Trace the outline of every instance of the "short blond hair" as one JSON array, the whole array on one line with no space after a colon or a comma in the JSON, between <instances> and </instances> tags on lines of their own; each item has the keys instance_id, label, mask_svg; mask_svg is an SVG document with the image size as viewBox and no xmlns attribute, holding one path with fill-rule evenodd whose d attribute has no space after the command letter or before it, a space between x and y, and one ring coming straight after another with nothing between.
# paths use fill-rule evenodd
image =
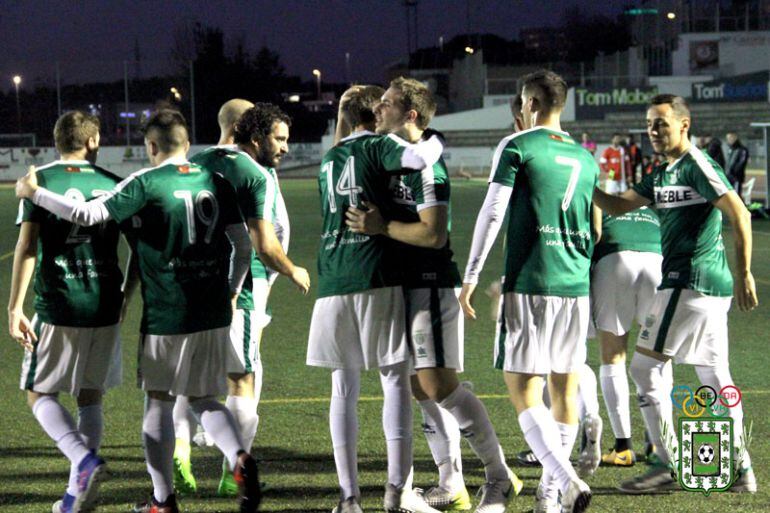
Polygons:
<instances>
[{"instance_id":1,"label":"short blond hair","mask_svg":"<svg viewBox=\"0 0 770 513\"><path fill-rule=\"evenodd\" d=\"M374 85L353 85L344 93L342 101L341 110L343 115L352 128L362 125L366 125L375 122L375 117L373 110L375 106L380 100L385 91L382 87Z\"/></svg>"},{"instance_id":2,"label":"short blond hair","mask_svg":"<svg viewBox=\"0 0 770 513\"><path fill-rule=\"evenodd\" d=\"M426 129L436 112L437 105L432 93L426 85L421 82L411 78L399 77L391 81L390 87L399 91L401 106L404 111L414 110L417 114L416 126L422 130Z\"/></svg>"}]
</instances>

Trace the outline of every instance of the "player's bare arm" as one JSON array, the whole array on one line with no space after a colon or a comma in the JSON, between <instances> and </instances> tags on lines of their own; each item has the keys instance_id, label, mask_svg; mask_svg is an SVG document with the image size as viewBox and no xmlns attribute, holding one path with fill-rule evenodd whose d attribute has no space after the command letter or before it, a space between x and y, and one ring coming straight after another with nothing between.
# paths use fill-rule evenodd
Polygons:
<instances>
[{"instance_id":1,"label":"player's bare arm","mask_svg":"<svg viewBox=\"0 0 770 513\"><path fill-rule=\"evenodd\" d=\"M39 187L37 181L36 166L28 166L28 173L17 180L15 190L17 198L24 199L31 199Z\"/></svg>"},{"instance_id":2,"label":"player's bare arm","mask_svg":"<svg viewBox=\"0 0 770 513\"><path fill-rule=\"evenodd\" d=\"M751 271L752 241L751 216L742 201L734 191L730 191L717 199L714 204L729 220L732 228L735 252L734 287L734 295L741 311L752 311L758 304L755 281Z\"/></svg>"},{"instance_id":3,"label":"player's bare arm","mask_svg":"<svg viewBox=\"0 0 770 513\"><path fill-rule=\"evenodd\" d=\"M266 266L285 276L289 277L305 295L309 291L310 281L308 272L305 268L294 265L284 251L276 235L273 224L268 221L255 219L248 219L249 233L254 249Z\"/></svg>"},{"instance_id":4,"label":"player's bare arm","mask_svg":"<svg viewBox=\"0 0 770 513\"><path fill-rule=\"evenodd\" d=\"M443 247L447 241L448 208L444 205L439 205L423 209L418 212L420 221L410 223L395 221L385 221L376 205L364 203L365 210L350 206L346 214L346 223L352 232L370 235L383 235L398 241L415 246L438 249Z\"/></svg>"},{"instance_id":5,"label":"player's bare arm","mask_svg":"<svg viewBox=\"0 0 770 513\"><path fill-rule=\"evenodd\" d=\"M643 206L649 205L651 201L633 190L628 190L618 195L609 194L596 187L593 194L593 202L602 210L611 215L621 215L639 208Z\"/></svg>"},{"instance_id":6,"label":"player's bare arm","mask_svg":"<svg viewBox=\"0 0 770 513\"><path fill-rule=\"evenodd\" d=\"M127 238L125 239L128 246L128 256L126 264L126 268L124 281L122 285L122 289L124 297L121 309L120 321L123 322L126 316L127 308L134 294L140 279L139 274L138 260L135 254L134 245L132 241Z\"/></svg>"},{"instance_id":7,"label":"player's bare arm","mask_svg":"<svg viewBox=\"0 0 770 513\"><path fill-rule=\"evenodd\" d=\"M592 227L594 239L594 244L598 243L601 239L602 231L602 210L595 204L593 204L592 209Z\"/></svg>"},{"instance_id":8,"label":"player's bare arm","mask_svg":"<svg viewBox=\"0 0 770 513\"><path fill-rule=\"evenodd\" d=\"M11 282L11 289L8 307L9 333L25 350L32 351L33 345L37 338L34 333L31 323L22 310L28 287L34 272L37 254L37 245L40 226L38 223L22 222L14 253L13 268Z\"/></svg>"}]
</instances>

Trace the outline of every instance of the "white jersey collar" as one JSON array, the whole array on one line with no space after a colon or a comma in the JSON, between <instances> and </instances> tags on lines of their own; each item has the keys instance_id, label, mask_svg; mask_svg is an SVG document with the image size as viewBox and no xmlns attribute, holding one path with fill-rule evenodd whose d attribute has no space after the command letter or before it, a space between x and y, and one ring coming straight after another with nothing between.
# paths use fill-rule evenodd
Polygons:
<instances>
[{"instance_id":1,"label":"white jersey collar","mask_svg":"<svg viewBox=\"0 0 770 513\"><path fill-rule=\"evenodd\" d=\"M189 162L185 156L172 156L160 163L157 167L161 167L167 165L182 165L189 164Z\"/></svg>"},{"instance_id":2,"label":"white jersey collar","mask_svg":"<svg viewBox=\"0 0 770 513\"><path fill-rule=\"evenodd\" d=\"M365 136L376 136L377 134L368 130L362 130L364 131L359 131L351 133L351 134L344 138L340 140L340 142L344 142Z\"/></svg>"}]
</instances>

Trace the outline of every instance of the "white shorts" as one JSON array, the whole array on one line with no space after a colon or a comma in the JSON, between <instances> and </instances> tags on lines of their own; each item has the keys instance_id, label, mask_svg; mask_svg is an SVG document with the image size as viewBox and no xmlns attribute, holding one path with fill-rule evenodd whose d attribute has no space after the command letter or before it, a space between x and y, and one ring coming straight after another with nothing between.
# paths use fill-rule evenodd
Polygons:
<instances>
[{"instance_id":1,"label":"white shorts","mask_svg":"<svg viewBox=\"0 0 770 513\"><path fill-rule=\"evenodd\" d=\"M643 323L651 306L661 279L662 256L655 253L631 251L621 251L604 256L595 264L591 277L591 315L596 329L620 336L629 332L635 320L639 324Z\"/></svg>"},{"instance_id":2,"label":"white shorts","mask_svg":"<svg viewBox=\"0 0 770 513\"><path fill-rule=\"evenodd\" d=\"M229 333L229 341L226 362L227 373L241 374L254 372L255 368L259 365L260 355L260 342L263 329L270 323L271 319L267 312L267 304L270 288L267 280L260 279L253 282L253 294L254 310L237 309L234 313Z\"/></svg>"},{"instance_id":3,"label":"white shorts","mask_svg":"<svg viewBox=\"0 0 770 513\"><path fill-rule=\"evenodd\" d=\"M102 327L71 327L51 325L41 321L36 316L31 320L39 341L35 344L32 352L25 351L22 366L20 389L49 394L64 392L77 396L82 389L103 391L120 385L122 374L122 356L118 324Z\"/></svg>"},{"instance_id":4,"label":"white shorts","mask_svg":"<svg viewBox=\"0 0 770 513\"><path fill-rule=\"evenodd\" d=\"M625 181L611 180L607 179L605 183L605 192L608 194L618 194L627 191L627 185Z\"/></svg>"},{"instance_id":5,"label":"white shorts","mask_svg":"<svg viewBox=\"0 0 770 513\"><path fill-rule=\"evenodd\" d=\"M229 326L187 334L167 335L143 335L140 340L139 349L138 384L145 391L167 392L173 395L181 395L195 397L214 396L224 394L227 390L225 365Z\"/></svg>"},{"instance_id":6,"label":"white shorts","mask_svg":"<svg viewBox=\"0 0 770 513\"><path fill-rule=\"evenodd\" d=\"M532 295L508 292L503 295L498 317L494 355L496 368L509 372L529 374L570 373L579 371L586 359L586 338L589 321L589 297L567 297Z\"/></svg>"},{"instance_id":7,"label":"white shorts","mask_svg":"<svg viewBox=\"0 0 770 513\"><path fill-rule=\"evenodd\" d=\"M652 306L644 322L637 341L637 347L642 347L674 358L677 363L711 366L728 361L728 340L727 317L732 297L709 296L689 289L665 289L657 292Z\"/></svg>"},{"instance_id":8,"label":"white shorts","mask_svg":"<svg viewBox=\"0 0 770 513\"><path fill-rule=\"evenodd\" d=\"M410 354L405 334L405 321L404 298L401 286L381 288L343 295L324 297L316 300L312 314L308 344L307 365L320 367L353 369L383 367L410 360Z\"/></svg>"},{"instance_id":9,"label":"white shorts","mask_svg":"<svg viewBox=\"0 0 770 513\"><path fill-rule=\"evenodd\" d=\"M407 320L407 338L414 357L413 364L414 369L431 368L450 368L461 372L463 368L463 337L464 323L458 299L460 289L446 288L421 288L405 290L405 300Z\"/></svg>"}]
</instances>

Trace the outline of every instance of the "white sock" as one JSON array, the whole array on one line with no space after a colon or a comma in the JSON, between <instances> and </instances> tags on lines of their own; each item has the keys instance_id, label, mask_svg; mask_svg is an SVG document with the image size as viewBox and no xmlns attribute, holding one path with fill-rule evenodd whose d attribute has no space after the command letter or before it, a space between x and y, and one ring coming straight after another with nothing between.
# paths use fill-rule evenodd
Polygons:
<instances>
[{"instance_id":1,"label":"white sock","mask_svg":"<svg viewBox=\"0 0 770 513\"><path fill-rule=\"evenodd\" d=\"M599 408L596 376L592 368L585 363L580 371L580 377L578 389L578 394L580 409L580 420L589 415L599 416Z\"/></svg>"},{"instance_id":2,"label":"white sock","mask_svg":"<svg viewBox=\"0 0 770 513\"><path fill-rule=\"evenodd\" d=\"M565 455L569 459L576 440L579 429L579 424L567 424L556 422L560 437L560 441ZM541 479L541 483L543 491L543 497L553 501L557 500L559 489L558 484L550 473L544 470Z\"/></svg>"},{"instance_id":3,"label":"white sock","mask_svg":"<svg viewBox=\"0 0 770 513\"><path fill-rule=\"evenodd\" d=\"M418 401L423 417L423 432L427 441L439 472L439 486L451 492L457 491L464 483L462 472L462 464L460 442L460 428L454 417L447 410L440 408L435 401L429 399L422 401Z\"/></svg>"},{"instance_id":4,"label":"white sock","mask_svg":"<svg viewBox=\"0 0 770 513\"><path fill-rule=\"evenodd\" d=\"M508 479L508 471L499 441L483 404L470 390L460 385L456 389L438 404L448 411L455 417L463 435L484 465L486 478L488 482Z\"/></svg>"},{"instance_id":5,"label":"white sock","mask_svg":"<svg viewBox=\"0 0 770 513\"><path fill-rule=\"evenodd\" d=\"M383 427L387 448L388 470L388 482L399 489L403 488L407 482L412 466L412 422L411 389L408 363L405 362L380 368L380 378L384 396L382 418Z\"/></svg>"},{"instance_id":6,"label":"white sock","mask_svg":"<svg viewBox=\"0 0 770 513\"><path fill-rule=\"evenodd\" d=\"M100 447L103 430L103 408L101 404L95 404L93 405L78 407L78 429L86 447L90 450L97 451ZM78 488L78 480L79 474L77 465L71 463L67 491L70 495L77 496Z\"/></svg>"},{"instance_id":7,"label":"white sock","mask_svg":"<svg viewBox=\"0 0 770 513\"><path fill-rule=\"evenodd\" d=\"M249 452L256 434L258 419L256 411L257 403L254 398L228 395L225 404L227 408L232 414L239 429L240 435L244 448Z\"/></svg>"},{"instance_id":8,"label":"white sock","mask_svg":"<svg viewBox=\"0 0 770 513\"><path fill-rule=\"evenodd\" d=\"M235 468L239 451L245 450L238 431L235 420L229 410L219 402L210 397L204 397L190 402L190 406L198 417L201 425L214 441L227 460L231 470Z\"/></svg>"},{"instance_id":9,"label":"white sock","mask_svg":"<svg viewBox=\"0 0 770 513\"><path fill-rule=\"evenodd\" d=\"M560 437L562 448L567 459L570 457L579 431L579 424L567 424L559 422L556 422Z\"/></svg>"},{"instance_id":10,"label":"white sock","mask_svg":"<svg viewBox=\"0 0 770 513\"><path fill-rule=\"evenodd\" d=\"M332 373L332 394L330 403L329 418L330 429L335 462L342 498L360 497L360 490L358 486L357 457L357 445L358 429L357 406L360 389L360 370L336 369Z\"/></svg>"},{"instance_id":11,"label":"white sock","mask_svg":"<svg viewBox=\"0 0 770 513\"><path fill-rule=\"evenodd\" d=\"M518 420L526 441L541 464L544 472L549 473L562 491L565 491L570 482L578 478L561 445L561 436L558 428L549 410L542 405L526 409L518 415Z\"/></svg>"},{"instance_id":12,"label":"white sock","mask_svg":"<svg viewBox=\"0 0 770 513\"><path fill-rule=\"evenodd\" d=\"M39 397L32 407L33 414L49 437L54 441L59 449L70 462L77 466L89 453L89 449L85 444L70 414L58 401L54 396L45 395Z\"/></svg>"},{"instance_id":13,"label":"white sock","mask_svg":"<svg viewBox=\"0 0 770 513\"><path fill-rule=\"evenodd\" d=\"M728 365L722 365L718 366L695 366L696 373L702 385L707 385L713 388L717 394L725 387L734 385ZM741 468L747 468L751 467L751 460L747 451L741 455L744 443L743 436L744 423L743 425L743 416L742 401L729 409L729 417L733 419L734 455L737 458L742 457ZM732 404L731 399L727 399L729 403Z\"/></svg>"},{"instance_id":14,"label":"white sock","mask_svg":"<svg viewBox=\"0 0 770 513\"><path fill-rule=\"evenodd\" d=\"M626 372L625 362L615 364L603 364L600 368L600 380L605 404L607 409L614 435L616 439L627 439L632 437L630 414L629 387Z\"/></svg>"},{"instance_id":15,"label":"white sock","mask_svg":"<svg viewBox=\"0 0 770 513\"><path fill-rule=\"evenodd\" d=\"M253 366L254 380L254 394L255 408L256 422L254 430L255 430L255 436L256 434L259 423L259 418L258 405L261 398L261 393L263 385L263 368L261 356Z\"/></svg>"},{"instance_id":16,"label":"white sock","mask_svg":"<svg viewBox=\"0 0 770 513\"><path fill-rule=\"evenodd\" d=\"M177 396L174 403L173 414L175 438L187 441L189 445L192 439L193 433L197 426L198 422L189 406L189 398L186 396Z\"/></svg>"},{"instance_id":17,"label":"white sock","mask_svg":"<svg viewBox=\"0 0 770 513\"><path fill-rule=\"evenodd\" d=\"M147 397L145 401L145 409L142 432L147 468L152 480L154 497L157 501L164 502L173 492L173 456L175 435L173 429L173 402L160 400Z\"/></svg>"},{"instance_id":18,"label":"white sock","mask_svg":"<svg viewBox=\"0 0 770 513\"><path fill-rule=\"evenodd\" d=\"M666 362L636 352L632 358L630 369L631 376L636 385L639 404L646 428L651 441L655 446L655 453L663 463L669 463L670 458L662 438L661 427L661 422L665 422L672 430L673 423L672 404L670 395L673 384L670 371L666 370Z\"/></svg>"}]
</instances>

